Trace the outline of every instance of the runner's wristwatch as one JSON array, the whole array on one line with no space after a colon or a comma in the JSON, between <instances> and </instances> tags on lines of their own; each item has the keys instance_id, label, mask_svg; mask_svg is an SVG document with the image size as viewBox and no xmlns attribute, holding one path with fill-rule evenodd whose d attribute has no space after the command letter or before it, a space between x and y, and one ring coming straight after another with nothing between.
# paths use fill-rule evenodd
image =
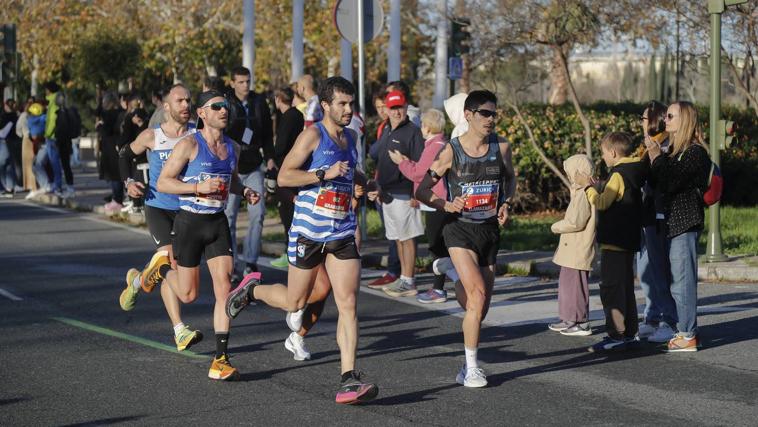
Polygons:
<instances>
[{"instance_id":1,"label":"runner's wristwatch","mask_svg":"<svg viewBox=\"0 0 758 427\"><path fill-rule=\"evenodd\" d=\"M325 181L325 177L326 171L322 169L317 169L315 172L316 177L318 178L319 182L323 183Z\"/></svg>"}]
</instances>

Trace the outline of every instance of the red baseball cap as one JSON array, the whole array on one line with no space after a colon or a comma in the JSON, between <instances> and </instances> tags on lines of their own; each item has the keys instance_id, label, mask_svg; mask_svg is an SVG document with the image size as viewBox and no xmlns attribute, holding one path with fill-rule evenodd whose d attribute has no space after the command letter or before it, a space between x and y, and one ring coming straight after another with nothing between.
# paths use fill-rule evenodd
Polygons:
<instances>
[{"instance_id":1,"label":"red baseball cap","mask_svg":"<svg viewBox=\"0 0 758 427\"><path fill-rule=\"evenodd\" d=\"M406 100L404 95L402 91L395 90L388 93L385 98L385 104L387 108L391 108L401 106L406 106Z\"/></svg>"}]
</instances>

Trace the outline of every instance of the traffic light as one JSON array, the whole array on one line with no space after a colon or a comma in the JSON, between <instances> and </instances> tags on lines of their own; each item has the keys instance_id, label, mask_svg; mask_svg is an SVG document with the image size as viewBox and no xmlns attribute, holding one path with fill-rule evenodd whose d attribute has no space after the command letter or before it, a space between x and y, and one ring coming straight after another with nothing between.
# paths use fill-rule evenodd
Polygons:
<instances>
[{"instance_id":1,"label":"traffic light","mask_svg":"<svg viewBox=\"0 0 758 427\"><path fill-rule=\"evenodd\" d=\"M719 120L718 125L718 139L719 149L723 150L728 148L731 144L735 135L736 131L736 124L732 121L723 120Z\"/></svg>"},{"instance_id":2,"label":"traffic light","mask_svg":"<svg viewBox=\"0 0 758 427\"><path fill-rule=\"evenodd\" d=\"M448 57L460 57L461 55L469 53L470 49L470 43L471 35L469 31L470 20L466 18L453 18L452 23L451 46L451 50Z\"/></svg>"}]
</instances>

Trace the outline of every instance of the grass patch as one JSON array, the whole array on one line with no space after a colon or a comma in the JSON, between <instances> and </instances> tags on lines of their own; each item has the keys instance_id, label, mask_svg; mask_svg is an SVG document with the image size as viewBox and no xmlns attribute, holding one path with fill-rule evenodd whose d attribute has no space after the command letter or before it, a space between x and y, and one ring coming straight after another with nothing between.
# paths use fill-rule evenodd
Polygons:
<instances>
[{"instance_id":1,"label":"grass patch","mask_svg":"<svg viewBox=\"0 0 758 427\"><path fill-rule=\"evenodd\" d=\"M562 218L561 215L553 213L545 213L526 216L515 216L505 228L501 228L501 233L500 248L510 250L519 251L530 250L553 251L557 247L559 239L559 235L553 234L550 229L551 225Z\"/></svg>"},{"instance_id":2,"label":"grass patch","mask_svg":"<svg viewBox=\"0 0 758 427\"><path fill-rule=\"evenodd\" d=\"M720 210L721 214L721 226L722 248L725 254L732 255L758 255L758 207L740 207L722 206ZM709 215L706 209L706 226L699 240L699 253L705 253L707 243Z\"/></svg>"}]
</instances>

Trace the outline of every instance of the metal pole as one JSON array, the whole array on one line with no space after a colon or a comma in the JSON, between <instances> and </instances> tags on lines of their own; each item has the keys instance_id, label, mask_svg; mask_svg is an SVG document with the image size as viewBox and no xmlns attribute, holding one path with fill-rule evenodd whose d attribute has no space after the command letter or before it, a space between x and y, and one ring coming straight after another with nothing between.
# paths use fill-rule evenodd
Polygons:
<instances>
[{"instance_id":1,"label":"metal pole","mask_svg":"<svg viewBox=\"0 0 758 427\"><path fill-rule=\"evenodd\" d=\"M341 76L351 82L353 82L353 70L352 43L344 38L341 38L341 68L340 72Z\"/></svg>"},{"instance_id":2,"label":"metal pole","mask_svg":"<svg viewBox=\"0 0 758 427\"><path fill-rule=\"evenodd\" d=\"M291 76L290 81L296 81L303 75L304 71L303 61L304 49L304 0L293 0L292 42L291 61Z\"/></svg>"},{"instance_id":3,"label":"metal pole","mask_svg":"<svg viewBox=\"0 0 758 427\"><path fill-rule=\"evenodd\" d=\"M434 108L442 109L444 100L447 98L447 64L448 60L447 55L448 35L447 4L447 0L437 0L437 10L438 14L436 47L435 58L435 90L433 100L433 104Z\"/></svg>"},{"instance_id":4,"label":"metal pole","mask_svg":"<svg viewBox=\"0 0 758 427\"><path fill-rule=\"evenodd\" d=\"M720 147L719 122L721 115L721 14L723 10L723 2L720 8L711 8L710 12L711 26L711 44L710 48L711 76L710 110L709 133L711 159L715 164L720 165ZM728 259L722 252L722 241L720 231L720 202L709 207L709 232L707 241L706 260L710 262L718 262Z\"/></svg>"},{"instance_id":5,"label":"metal pole","mask_svg":"<svg viewBox=\"0 0 758 427\"><path fill-rule=\"evenodd\" d=\"M358 0L358 84L359 112L361 116L365 121L365 114L366 110L365 106L364 85L365 85L364 54L364 0ZM361 204L360 219L360 228L362 241L367 240L367 214L366 203ZM363 139L360 143L362 144L362 150L364 157L363 164L366 165L366 142L365 134ZM366 197L363 202L367 202Z\"/></svg>"},{"instance_id":6,"label":"metal pole","mask_svg":"<svg viewBox=\"0 0 758 427\"><path fill-rule=\"evenodd\" d=\"M255 33L255 0L244 0L243 3L244 27L242 48L243 66L250 70L251 87L253 86L255 78L254 66L255 58L254 33Z\"/></svg>"},{"instance_id":7,"label":"metal pole","mask_svg":"<svg viewBox=\"0 0 758 427\"><path fill-rule=\"evenodd\" d=\"M390 36L388 50L388 61L387 78L388 82L400 80L401 71L401 67L400 63L401 59L401 5L400 0L390 0Z\"/></svg>"}]
</instances>

